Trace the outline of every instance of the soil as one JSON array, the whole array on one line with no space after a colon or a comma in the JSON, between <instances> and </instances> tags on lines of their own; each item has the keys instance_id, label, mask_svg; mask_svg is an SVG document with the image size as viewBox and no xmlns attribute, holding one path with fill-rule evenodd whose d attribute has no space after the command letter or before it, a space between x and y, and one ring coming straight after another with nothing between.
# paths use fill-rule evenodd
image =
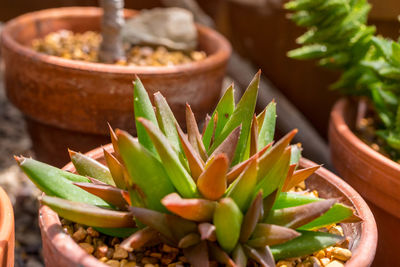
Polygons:
<instances>
[{"instance_id":1,"label":"soil","mask_svg":"<svg viewBox=\"0 0 400 267\"><path fill-rule=\"evenodd\" d=\"M66 59L79 60L90 62L99 62L98 55L99 47L102 39L100 34L93 31L89 31L82 33L76 33L66 30L61 30L49 34L42 38L33 40L32 43L32 48L37 51L50 55L61 57ZM120 65L149 66L171 66L183 64L201 60L207 57L203 51L172 51L162 46L153 47L151 46L135 46L125 43L124 46L126 53L126 58L114 63Z\"/></svg>"},{"instance_id":2,"label":"soil","mask_svg":"<svg viewBox=\"0 0 400 267\"><path fill-rule=\"evenodd\" d=\"M374 150L395 161L400 164L400 153L389 149L385 143L375 132L379 129L379 120L372 111L368 111L365 117L362 117L358 122L356 126L355 133L360 139Z\"/></svg>"}]
</instances>

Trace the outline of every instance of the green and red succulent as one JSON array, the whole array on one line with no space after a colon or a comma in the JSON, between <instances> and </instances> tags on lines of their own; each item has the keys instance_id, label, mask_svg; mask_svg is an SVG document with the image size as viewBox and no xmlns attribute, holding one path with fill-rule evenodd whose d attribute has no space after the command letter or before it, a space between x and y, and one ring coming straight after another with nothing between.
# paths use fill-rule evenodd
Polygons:
<instances>
[{"instance_id":1,"label":"green and red succulent","mask_svg":"<svg viewBox=\"0 0 400 267\"><path fill-rule=\"evenodd\" d=\"M322 199L287 191L316 171L319 166L297 170L301 150L299 145L289 145L297 130L293 130L276 143L273 142L276 114L276 104L272 101L258 116L254 115L260 77L258 72L239 102L235 106L233 86L229 87L219 102L213 114L207 117L204 129L200 132L190 105L186 106L186 134L182 131L164 97L159 92L154 95L154 108L147 93L139 79L134 82L134 109L138 139L134 138L125 131L110 129L114 152L104 150L105 165L85 155L70 151L70 156L78 174L67 172L29 158L15 157L21 168L44 193L41 202L54 210L62 217L74 222L94 227L105 234L126 238L120 246L131 251L157 240L182 249L186 257L193 266L208 266L211 259L230 266L247 266L249 259L263 266L274 266L275 260L306 255L342 241L344 237L317 231L319 228L346 220L358 220L352 208L339 203L334 199Z\"/></svg>"}]
</instances>

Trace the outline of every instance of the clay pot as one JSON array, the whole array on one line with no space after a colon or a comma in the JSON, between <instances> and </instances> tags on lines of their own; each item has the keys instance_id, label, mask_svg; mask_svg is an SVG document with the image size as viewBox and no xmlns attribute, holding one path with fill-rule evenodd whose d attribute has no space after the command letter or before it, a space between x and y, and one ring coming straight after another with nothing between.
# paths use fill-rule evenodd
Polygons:
<instances>
[{"instance_id":1,"label":"clay pot","mask_svg":"<svg viewBox=\"0 0 400 267\"><path fill-rule=\"evenodd\" d=\"M68 60L36 52L28 47L33 39L61 29L68 29L78 33L90 30L99 31L102 9L94 7L70 7L44 10L23 15L8 22L2 32L2 53L5 64L5 80L7 95L11 102L35 122L58 128L87 134L108 135L107 121L114 127L126 129L134 134L133 111L132 79L138 74L151 96L157 91L161 92L167 99L179 122L184 122L184 113L180 112L187 101L200 121L215 106L219 98L227 61L231 52L230 44L225 38L212 29L198 25L199 49L205 51L208 57L202 61L168 67L153 67L121 66ZM132 10L126 10L126 17L133 16L136 12ZM91 148L101 144L95 142ZM40 136L43 132L35 133Z\"/></svg>"},{"instance_id":2,"label":"clay pot","mask_svg":"<svg viewBox=\"0 0 400 267\"><path fill-rule=\"evenodd\" d=\"M262 69L263 73L307 118L323 137L327 137L328 122L331 109L340 96L336 91L329 90L329 86L338 79L340 73L317 66L315 61L304 61L287 58L287 51L299 47L295 42L296 38L305 32L305 28L297 26L286 17L287 13L282 7L286 0L245 1L247 0L227 1L220 0L218 1L228 3L220 6L220 13L216 15L222 31L232 43L235 50L245 57L249 59L258 67ZM372 0L373 5L370 17L369 23L377 26L378 33L397 41L399 24L397 17L400 12L400 0Z\"/></svg>"},{"instance_id":3,"label":"clay pot","mask_svg":"<svg viewBox=\"0 0 400 267\"><path fill-rule=\"evenodd\" d=\"M339 174L361 194L367 201L376 218L379 234L379 243L376 257L374 262L375 266L398 266L398 238L400 234L400 164L397 163L377 152L371 148L357 137L353 132L355 126L356 110L356 104L347 99L342 99L337 102L332 110L329 131L331 154L332 161Z\"/></svg>"},{"instance_id":4,"label":"clay pot","mask_svg":"<svg viewBox=\"0 0 400 267\"><path fill-rule=\"evenodd\" d=\"M308 188L313 189L317 189L321 197L338 198L344 203L353 207L357 213L364 221L360 223L343 224L345 235L350 239L350 248L353 254L352 258L346 264L347 267L366 267L370 265L374 257L377 240L377 233L374 218L367 205L358 193L342 180L331 172L323 168L321 168L306 181ZM39 212L39 225L41 230L43 246L43 253L46 266L70 267L75 266L105 266L92 256L85 253L62 229L58 215L47 206L41 206ZM97 148L85 154L104 163L103 153L102 148ZM308 167L316 164L306 159L301 159L300 164L301 167ZM76 168L74 168L71 162L62 169L69 171L74 172ZM111 143L104 148L109 151L113 151Z\"/></svg>"},{"instance_id":5,"label":"clay pot","mask_svg":"<svg viewBox=\"0 0 400 267\"><path fill-rule=\"evenodd\" d=\"M10 200L8 196L4 190L0 186L0 266L5 267L14 267L14 246L15 242L14 221L14 217L13 208Z\"/></svg>"}]
</instances>

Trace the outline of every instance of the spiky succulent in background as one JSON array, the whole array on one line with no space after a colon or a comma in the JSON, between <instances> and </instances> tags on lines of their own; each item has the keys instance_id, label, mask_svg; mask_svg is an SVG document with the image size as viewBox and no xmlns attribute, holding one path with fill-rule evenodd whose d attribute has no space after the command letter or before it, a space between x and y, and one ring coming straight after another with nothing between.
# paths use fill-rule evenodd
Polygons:
<instances>
[{"instance_id":1,"label":"spiky succulent in background","mask_svg":"<svg viewBox=\"0 0 400 267\"><path fill-rule=\"evenodd\" d=\"M120 246L131 251L157 240L180 248L193 266L208 266L210 259L232 266L247 266L248 259L264 266L274 266L274 260L305 255L342 241L344 237L313 230L342 221L356 218L352 209L332 199L326 200L287 191L311 175L319 166L296 170L300 156L300 146L288 145L298 130L293 130L272 146L277 105L272 101L257 117L254 113L260 76L259 72L254 78L238 104L234 103L233 85L227 89L201 134L190 106L186 106L186 136L177 123L164 97L159 92L154 95L154 108L139 78L134 82L134 108L138 140L121 130L114 131L110 128L114 152L104 150L104 158L108 167L82 154L70 151L71 159L79 174L73 174L27 158L16 157L20 167L46 195L41 198L41 202L56 211L60 216L72 221L93 227L106 234L126 238Z\"/></svg>"},{"instance_id":2,"label":"spiky succulent in background","mask_svg":"<svg viewBox=\"0 0 400 267\"><path fill-rule=\"evenodd\" d=\"M371 7L366 0L296 0L286 3L285 8L295 13L289 15L292 20L300 26L308 27L308 31L298 38L297 43L303 46L288 53L289 57L300 59L319 59L319 64L323 66L343 70L344 72L339 81L334 84L332 88L341 89L346 94L366 96L370 99L377 114L382 122L376 134L384 140L387 146L386 150L394 160L400 160L400 43L374 35L375 27L366 25L368 13Z\"/></svg>"}]
</instances>

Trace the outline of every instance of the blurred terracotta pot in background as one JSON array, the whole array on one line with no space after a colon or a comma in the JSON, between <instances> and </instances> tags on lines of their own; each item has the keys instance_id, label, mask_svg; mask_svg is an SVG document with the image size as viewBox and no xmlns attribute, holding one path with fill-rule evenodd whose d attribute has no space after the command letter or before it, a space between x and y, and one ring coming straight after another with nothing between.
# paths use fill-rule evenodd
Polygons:
<instances>
[{"instance_id":1,"label":"blurred terracotta pot in background","mask_svg":"<svg viewBox=\"0 0 400 267\"><path fill-rule=\"evenodd\" d=\"M26 14L10 21L6 24L2 33L2 51L5 63L5 78L7 94L12 103L31 119L31 124L39 123L45 125L29 127L38 131L44 129L45 133L39 132L33 133L33 136L52 135L51 131L56 129L60 138L51 141L59 143L58 147L65 148L69 144L71 148L84 152L101 144L96 139L89 136L83 147L80 138L71 138L78 141L67 143L63 141L75 136L73 131L91 135L108 135L107 123L108 121L113 127L127 129L134 133L133 116L132 80L138 75L151 95L158 90L167 98L173 111L181 110L187 101L200 120L215 106L219 98L227 61L231 52L230 44L225 38L212 29L198 25L199 49L205 51L209 57L201 61L170 67L146 67L110 65L68 60L36 52L28 47L33 39L61 29L67 29L76 32L83 32L89 30L99 31L102 9L93 7L72 7L45 10ZM50 151L41 151L42 154L47 154L47 158L41 159L59 166L67 162L67 157L59 161L59 153L50 155ZM176 112L175 115L181 123L184 119L184 114ZM126 16L132 16L137 12L127 9ZM65 129L65 139L60 134L60 129Z\"/></svg>"},{"instance_id":2,"label":"blurred terracotta pot in background","mask_svg":"<svg viewBox=\"0 0 400 267\"><path fill-rule=\"evenodd\" d=\"M5 191L0 187L0 266L5 267L14 267L14 251L15 240L14 217L13 208L9 198Z\"/></svg>"},{"instance_id":3,"label":"blurred terracotta pot in background","mask_svg":"<svg viewBox=\"0 0 400 267\"><path fill-rule=\"evenodd\" d=\"M397 163L377 152L371 148L357 137L352 131L355 127L356 109L356 104L347 99L343 99L338 101L332 110L329 131L329 135L332 161L340 176L358 191L367 201L376 219L379 235L378 247L376 257L374 262L374 266L398 266L398 245L400 233L400 164Z\"/></svg>"}]
</instances>

